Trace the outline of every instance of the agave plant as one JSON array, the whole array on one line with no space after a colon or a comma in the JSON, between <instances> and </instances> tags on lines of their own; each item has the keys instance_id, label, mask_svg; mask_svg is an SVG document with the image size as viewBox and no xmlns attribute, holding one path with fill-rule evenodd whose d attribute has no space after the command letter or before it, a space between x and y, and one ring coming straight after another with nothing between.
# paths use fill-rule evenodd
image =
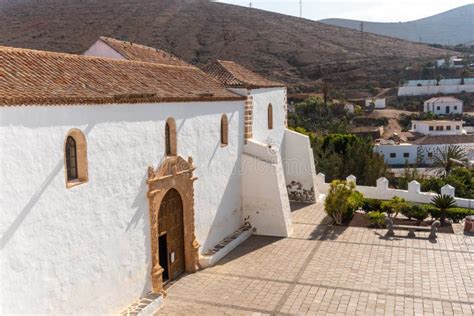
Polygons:
<instances>
[{"instance_id":1,"label":"agave plant","mask_svg":"<svg viewBox=\"0 0 474 316\"><path fill-rule=\"evenodd\" d=\"M456 207L456 203L455 199L451 196L449 195L445 195L439 194L433 198L430 204L439 209L440 213L440 219L441 225L445 225L446 218L446 214L447 210L451 208Z\"/></svg>"},{"instance_id":2,"label":"agave plant","mask_svg":"<svg viewBox=\"0 0 474 316\"><path fill-rule=\"evenodd\" d=\"M466 162L467 156L466 152L462 146L456 145L448 145L438 149L437 153L433 157L433 163L431 168L435 170L436 174L439 176L445 176L449 175L456 165L456 161Z\"/></svg>"}]
</instances>

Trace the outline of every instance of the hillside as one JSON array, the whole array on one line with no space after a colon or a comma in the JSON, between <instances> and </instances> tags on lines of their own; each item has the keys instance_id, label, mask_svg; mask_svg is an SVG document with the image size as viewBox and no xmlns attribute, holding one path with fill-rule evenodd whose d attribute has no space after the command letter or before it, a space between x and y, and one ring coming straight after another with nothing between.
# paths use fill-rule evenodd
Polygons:
<instances>
[{"instance_id":1,"label":"hillside","mask_svg":"<svg viewBox=\"0 0 474 316\"><path fill-rule=\"evenodd\" d=\"M465 44L470 44L474 45L474 4L470 4L432 16L414 21L399 23L362 22L364 31L398 38L416 42L450 45ZM361 21L356 20L338 19L326 19L319 21L328 24L358 30L360 30L361 25Z\"/></svg>"},{"instance_id":2,"label":"hillside","mask_svg":"<svg viewBox=\"0 0 474 316\"><path fill-rule=\"evenodd\" d=\"M419 61L424 61L446 55L445 51L397 39L366 33L362 39L359 32L308 20L265 11L202 0L145 0L138 2L130 0L0 0L0 45L77 53L81 53L102 35L130 41L166 50L196 65L203 65L218 58L232 60L271 78L311 90L322 78L337 85L349 84L353 85L366 84L369 79L388 86L397 82L400 69Z\"/></svg>"}]
</instances>

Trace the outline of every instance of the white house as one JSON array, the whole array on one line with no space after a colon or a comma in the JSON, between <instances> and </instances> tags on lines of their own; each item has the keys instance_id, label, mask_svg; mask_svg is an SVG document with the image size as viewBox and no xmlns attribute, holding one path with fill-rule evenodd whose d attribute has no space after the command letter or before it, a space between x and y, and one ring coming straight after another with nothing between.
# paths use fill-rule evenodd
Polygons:
<instances>
[{"instance_id":1,"label":"white house","mask_svg":"<svg viewBox=\"0 0 474 316\"><path fill-rule=\"evenodd\" d=\"M461 147L465 152L467 156L471 155L471 152L474 151L474 135L445 135L439 136L427 135L414 141L410 144L417 147L418 155L418 160L421 165L432 165L434 157L441 154L447 146L451 145L455 145Z\"/></svg>"},{"instance_id":2,"label":"white house","mask_svg":"<svg viewBox=\"0 0 474 316\"><path fill-rule=\"evenodd\" d=\"M424 102L424 112L429 112L433 113L437 115L462 114L463 112L463 101L453 97L434 97Z\"/></svg>"},{"instance_id":3,"label":"white house","mask_svg":"<svg viewBox=\"0 0 474 316\"><path fill-rule=\"evenodd\" d=\"M366 99L365 102L365 106L366 108L370 107L371 104L374 103L374 108L377 109L385 109L386 107L386 99L384 98L380 98L376 99Z\"/></svg>"},{"instance_id":4,"label":"white house","mask_svg":"<svg viewBox=\"0 0 474 316\"><path fill-rule=\"evenodd\" d=\"M413 120L411 124L412 124L412 128L410 132L423 134L426 135L458 135L467 134L463 127L463 121L437 120Z\"/></svg>"},{"instance_id":5,"label":"white house","mask_svg":"<svg viewBox=\"0 0 474 316\"><path fill-rule=\"evenodd\" d=\"M412 165L417 164L420 166L428 166L434 163L434 156L440 156L445 149L450 145L460 146L465 152L467 156L471 156L474 151L474 135L426 135L409 142L399 142L382 140L375 144L374 150L382 155L389 166L397 167L401 167L408 163Z\"/></svg>"},{"instance_id":6,"label":"white house","mask_svg":"<svg viewBox=\"0 0 474 316\"><path fill-rule=\"evenodd\" d=\"M383 156L387 165L392 166L402 166L407 163L412 165L417 163L417 147L409 143L397 143L393 141L381 141L375 145L375 151Z\"/></svg>"},{"instance_id":7,"label":"white house","mask_svg":"<svg viewBox=\"0 0 474 316\"><path fill-rule=\"evenodd\" d=\"M252 233L275 236L289 236L292 232L289 198L314 203L314 163L308 137L286 129L286 89L284 85L265 79L234 63L220 61L206 69L212 76L170 55L134 44L121 43L128 51L109 50L110 41L102 39L85 53L103 57L81 56L4 47L0 47L0 62L3 74L0 78L0 137L2 180L0 184L0 233L2 296L0 303L1 314L118 314L137 299L152 292L162 301L163 284L176 278L183 272L193 272L214 263ZM219 74L226 74L226 82Z\"/></svg>"},{"instance_id":8,"label":"white house","mask_svg":"<svg viewBox=\"0 0 474 316\"><path fill-rule=\"evenodd\" d=\"M458 56L450 56L449 58L445 59L438 59L436 62L438 68L453 68L460 69L464 68L464 60L461 58L456 57Z\"/></svg>"}]
</instances>

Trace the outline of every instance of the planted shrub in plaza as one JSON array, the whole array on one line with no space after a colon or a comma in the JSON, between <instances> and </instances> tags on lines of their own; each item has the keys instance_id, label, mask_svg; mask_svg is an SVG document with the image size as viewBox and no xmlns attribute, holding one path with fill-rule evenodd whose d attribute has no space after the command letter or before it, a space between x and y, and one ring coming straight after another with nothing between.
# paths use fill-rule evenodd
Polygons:
<instances>
[{"instance_id":1,"label":"planted shrub in plaza","mask_svg":"<svg viewBox=\"0 0 474 316\"><path fill-rule=\"evenodd\" d=\"M336 180L331 183L329 192L326 198L325 203L325 209L326 213L334 219L337 225L341 225L345 220L352 218L353 214L356 210L362 206L363 202L363 195L359 192L355 191L355 183L338 180Z\"/></svg>"},{"instance_id":2,"label":"planted shrub in plaza","mask_svg":"<svg viewBox=\"0 0 474 316\"><path fill-rule=\"evenodd\" d=\"M446 219L446 214L448 209L456 207L456 203L455 199L451 196L449 195L439 194L433 198L431 204L435 207L440 211L440 216L439 216L441 224L441 225L445 225Z\"/></svg>"},{"instance_id":3,"label":"planted shrub in plaza","mask_svg":"<svg viewBox=\"0 0 474 316\"><path fill-rule=\"evenodd\" d=\"M474 209L458 208L453 208L446 210L446 218L451 220L456 223L457 223L462 220L466 217L470 215L474 215ZM438 219L441 217L441 212L440 210L435 208L431 208L430 211L431 217Z\"/></svg>"},{"instance_id":4,"label":"planted shrub in plaza","mask_svg":"<svg viewBox=\"0 0 474 316\"><path fill-rule=\"evenodd\" d=\"M380 210L381 210L386 213L390 218L394 212L395 213L395 217L410 205L403 199L396 196L391 199L392 200L384 201L381 204Z\"/></svg>"},{"instance_id":5,"label":"planted shrub in plaza","mask_svg":"<svg viewBox=\"0 0 474 316\"><path fill-rule=\"evenodd\" d=\"M385 220L386 216L385 213L377 211L372 211L367 213L367 217L369 221L370 225L370 226L375 227L381 228L385 227Z\"/></svg>"},{"instance_id":6,"label":"planted shrub in plaza","mask_svg":"<svg viewBox=\"0 0 474 316\"><path fill-rule=\"evenodd\" d=\"M383 201L378 199L372 199L364 198L362 208L365 212L378 211L382 210L381 209L381 206Z\"/></svg>"},{"instance_id":7,"label":"planted shrub in plaza","mask_svg":"<svg viewBox=\"0 0 474 316\"><path fill-rule=\"evenodd\" d=\"M415 218L418 222L418 225L420 225L422 221L426 219L429 215L429 213L427 209L418 204L415 204L407 203L406 207L403 208L401 212L405 216L409 219Z\"/></svg>"}]
</instances>

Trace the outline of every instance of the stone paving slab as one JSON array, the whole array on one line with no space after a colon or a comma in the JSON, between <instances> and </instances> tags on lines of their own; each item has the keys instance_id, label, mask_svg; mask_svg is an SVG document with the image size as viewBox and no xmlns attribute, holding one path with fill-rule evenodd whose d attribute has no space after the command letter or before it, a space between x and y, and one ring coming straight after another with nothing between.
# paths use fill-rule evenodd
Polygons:
<instances>
[{"instance_id":1,"label":"stone paving slab","mask_svg":"<svg viewBox=\"0 0 474 316\"><path fill-rule=\"evenodd\" d=\"M399 237L387 239L383 237L385 230L373 230L361 228L330 226L331 220L325 216L322 204L294 206L292 214L295 232L290 238L278 238L253 236L238 247L215 266L181 278L167 289L168 296L165 300L165 305L157 314L172 315L474 315L474 237L450 234L440 234L436 244L426 240L428 233L418 233L419 239Z\"/></svg>"}]
</instances>

